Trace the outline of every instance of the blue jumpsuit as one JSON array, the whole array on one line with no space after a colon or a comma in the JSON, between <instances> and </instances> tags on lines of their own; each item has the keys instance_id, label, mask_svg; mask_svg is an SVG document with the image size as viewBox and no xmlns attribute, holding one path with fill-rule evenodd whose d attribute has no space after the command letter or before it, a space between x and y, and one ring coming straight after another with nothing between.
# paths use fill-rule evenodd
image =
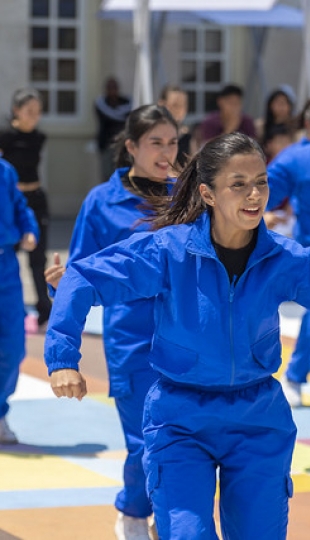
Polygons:
<instances>
[{"instance_id":1,"label":"blue jumpsuit","mask_svg":"<svg viewBox=\"0 0 310 540\"><path fill-rule=\"evenodd\" d=\"M154 328L153 299L147 300L138 300L125 304L121 302L105 309L104 314L103 329L104 345L110 381L110 395L114 397L124 432L128 453L124 468L124 487L117 496L115 505L122 512L133 517L144 518L152 514L151 506L145 490L145 476L142 465L142 458L144 446L142 431L142 419L144 399L148 390L158 376L150 366L147 360ZM121 177L128 172L128 168L116 170L108 182L93 188L84 201L76 221L71 242L68 264L94 253L112 244L128 237L136 231L149 229L147 223L138 223L143 216L142 210L137 208L144 200L123 187Z\"/></svg>"},{"instance_id":2,"label":"blue jumpsuit","mask_svg":"<svg viewBox=\"0 0 310 540\"><path fill-rule=\"evenodd\" d=\"M8 413L9 406L7 401L9 396L15 392L19 371L19 366L25 355L25 342L24 319L25 315L21 282L19 274L19 266L14 247L21 239L24 234L32 232L38 237L38 228L32 210L27 207L26 200L16 186L17 182L17 174L14 168L4 160L0 159L0 286L0 419Z\"/></svg>"},{"instance_id":3,"label":"blue jumpsuit","mask_svg":"<svg viewBox=\"0 0 310 540\"><path fill-rule=\"evenodd\" d=\"M290 468L296 433L290 409L279 382L272 377L281 364L281 350L278 307L284 301L293 300L310 309L310 251L294 241L267 230L263 221L259 225L256 245L238 282L231 284L226 269L218 259L210 238L210 219L205 213L192 224L167 227L153 233L139 233L92 256L72 264L61 283L51 315L45 346L45 359L50 370L68 366L78 369L81 334L85 317L91 305L98 303L108 306L118 301L155 297L155 328L149 361L161 375L148 392L145 404L144 421L145 452L144 461L148 489L154 509L160 540L215 540L216 536L213 517L213 509L217 466L220 470L220 504L222 531L224 540L282 540L286 538L288 499L292 494Z\"/></svg>"},{"instance_id":4,"label":"blue jumpsuit","mask_svg":"<svg viewBox=\"0 0 310 540\"><path fill-rule=\"evenodd\" d=\"M268 168L268 176L270 188L270 196L268 205L268 209L273 209L281 199L282 195L291 197L293 200L293 205L297 220L295 228L293 232L294 238L304 246L310 246L310 210L309 206L310 194L310 139L304 138L292 145L279 154L279 156L272 162ZM307 381L307 376L310 371L310 312L308 309L303 316L300 331L296 344L286 371L286 375L288 379L297 383L303 383Z\"/></svg>"}]
</instances>

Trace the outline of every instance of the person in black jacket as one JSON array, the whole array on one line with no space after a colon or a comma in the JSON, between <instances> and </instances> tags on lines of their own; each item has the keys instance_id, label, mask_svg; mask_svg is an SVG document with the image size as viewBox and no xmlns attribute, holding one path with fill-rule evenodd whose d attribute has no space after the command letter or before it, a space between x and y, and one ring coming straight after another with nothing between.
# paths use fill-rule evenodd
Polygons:
<instances>
[{"instance_id":1,"label":"person in black jacket","mask_svg":"<svg viewBox=\"0 0 310 540\"><path fill-rule=\"evenodd\" d=\"M126 119L131 109L131 103L130 99L119 94L119 85L115 78L110 77L106 82L104 86L103 93L95 101L95 112L98 120L97 145L101 158L101 176L102 182L107 181L113 173L115 168L113 160L113 152L111 145L114 141L115 136L124 129Z\"/></svg>"}]
</instances>

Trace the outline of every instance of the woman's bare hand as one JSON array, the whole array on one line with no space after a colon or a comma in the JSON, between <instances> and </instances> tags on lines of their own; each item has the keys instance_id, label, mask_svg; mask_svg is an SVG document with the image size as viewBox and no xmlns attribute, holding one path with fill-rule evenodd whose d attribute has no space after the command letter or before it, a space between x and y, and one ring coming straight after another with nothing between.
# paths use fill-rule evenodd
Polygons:
<instances>
[{"instance_id":1,"label":"woman's bare hand","mask_svg":"<svg viewBox=\"0 0 310 540\"><path fill-rule=\"evenodd\" d=\"M86 381L83 376L77 371L73 369L60 369L52 372L51 377L51 386L54 393L57 397L77 398L80 402L87 393Z\"/></svg>"},{"instance_id":2,"label":"woman's bare hand","mask_svg":"<svg viewBox=\"0 0 310 540\"><path fill-rule=\"evenodd\" d=\"M28 252L30 252L34 250L37 245L37 241L35 235L32 233L25 233L22 238L21 241L20 245L22 249Z\"/></svg>"},{"instance_id":3,"label":"woman's bare hand","mask_svg":"<svg viewBox=\"0 0 310 540\"><path fill-rule=\"evenodd\" d=\"M50 267L46 269L44 273L46 282L52 286L53 288L57 289L58 286L61 278L65 272L65 267L61 265L60 257L58 253L54 253L54 264Z\"/></svg>"}]
</instances>

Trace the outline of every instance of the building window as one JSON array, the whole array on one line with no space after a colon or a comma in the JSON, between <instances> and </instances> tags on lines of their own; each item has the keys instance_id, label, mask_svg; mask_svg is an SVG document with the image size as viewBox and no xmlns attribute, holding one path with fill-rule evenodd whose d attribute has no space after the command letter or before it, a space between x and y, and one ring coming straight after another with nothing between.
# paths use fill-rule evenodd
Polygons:
<instances>
[{"instance_id":1,"label":"building window","mask_svg":"<svg viewBox=\"0 0 310 540\"><path fill-rule=\"evenodd\" d=\"M31 48L34 49L40 49L45 50L49 48L49 29L48 27L40 26L33 26L31 30Z\"/></svg>"},{"instance_id":2,"label":"building window","mask_svg":"<svg viewBox=\"0 0 310 540\"><path fill-rule=\"evenodd\" d=\"M29 79L32 85L39 90L42 96L44 114L53 117L69 116L75 117L80 113L81 74L80 63L81 59L82 23L82 0L30 0L29 62Z\"/></svg>"},{"instance_id":3,"label":"building window","mask_svg":"<svg viewBox=\"0 0 310 540\"><path fill-rule=\"evenodd\" d=\"M219 28L209 25L203 25L190 28L180 28L180 82L183 88L187 91L189 100L189 107L188 122L200 121L206 113L216 108L216 97L218 92L226 81L227 75L228 31L226 28Z\"/></svg>"},{"instance_id":4,"label":"building window","mask_svg":"<svg viewBox=\"0 0 310 540\"><path fill-rule=\"evenodd\" d=\"M31 79L33 82L40 81L49 81L49 63L48 59L40 58L32 58L30 64L30 73Z\"/></svg>"},{"instance_id":5,"label":"building window","mask_svg":"<svg viewBox=\"0 0 310 540\"><path fill-rule=\"evenodd\" d=\"M76 106L76 96L75 92L71 91L59 91L57 94L57 112L61 114L62 113L71 113L75 112Z\"/></svg>"},{"instance_id":6,"label":"building window","mask_svg":"<svg viewBox=\"0 0 310 540\"><path fill-rule=\"evenodd\" d=\"M32 17L48 17L49 15L49 0L33 0L32 3L31 9L31 13Z\"/></svg>"},{"instance_id":7,"label":"building window","mask_svg":"<svg viewBox=\"0 0 310 540\"><path fill-rule=\"evenodd\" d=\"M77 0L58 0L58 17L63 18L76 18L77 14Z\"/></svg>"},{"instance_id":8,"label":"building window","mask_svg":"<svg viewBox=\"0 0 310 540\"><path fill-rule=\"evenodd\" d=\"M63 50L75 50L76 48L77 43L76 34L76 29L74 28L69 28L63 27L58 29L58 49Z\"/></svg>"}]
</instances>

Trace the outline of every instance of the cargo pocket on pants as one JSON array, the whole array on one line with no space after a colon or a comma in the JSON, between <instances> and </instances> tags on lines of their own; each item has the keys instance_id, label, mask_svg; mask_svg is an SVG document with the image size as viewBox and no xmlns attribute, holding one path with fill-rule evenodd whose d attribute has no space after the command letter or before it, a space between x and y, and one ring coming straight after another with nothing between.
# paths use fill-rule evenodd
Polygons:
<instances>
[{"instance_id":1,"label":"cargo pocket on pants","mask_svg":"<svg viewBox=\"0 0 310 540\"><path fill-rule=\"evenodd\" d=\"M146 480L146 487L147 493L153 508L159 538L170 538L170 527L169 508L167 504L166 494L164 488L162 480L162 473L161 466L155 462L148 466L148 470Z\"/></svg>"},{"instance_id":2,"label":"cargo pocket on pants","mask_svg":"<svg viewBox=\"0 0 310 540\"><path fill-rule=\"evenodd\" d=\"M291 498L293 497L294 488L292 479L289 473L286 477L286 488L288 497Z\"/></svg>"}]
</instances>

